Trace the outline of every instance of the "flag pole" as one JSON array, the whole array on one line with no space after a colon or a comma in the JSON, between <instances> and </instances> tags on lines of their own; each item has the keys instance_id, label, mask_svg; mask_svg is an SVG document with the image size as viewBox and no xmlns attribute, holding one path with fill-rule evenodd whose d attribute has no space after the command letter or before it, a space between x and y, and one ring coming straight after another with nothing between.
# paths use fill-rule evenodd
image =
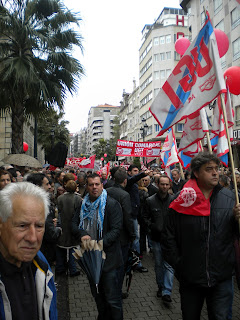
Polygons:
<instances>
[{"instance_id":1,"label":"flag pole","mask_svg":"<svg viewBox=\"0 0 240 320\"><path fill-rule=\"evenodd\" d=\"M211 144L209 131L207 132L206 133L207 141L209 153L213 154L211 153L213 153Z\"/></svg>"},{"instance_id":2,"label":"flag pole","mask_svg":"<svg viewBox=\"0 0 240 320\"><path fill-rule=\"evenodd\" d=\"M182 179L185 180L185 176L184 175L182 166L180 162L179 163L180 171Z\"/></svg>"},{"instance_id":3,"label":"flag pole","mask_svg":"<svg viewBox=\"0 0 240 320\"><path fill-rule=\"evenodd\" d=\"M231 145L229 132L228 127L228 123L226 113L226 109L225 102L223 96L223 94L221 94L221 103L223 114L226 131L228 144L229 148L229 155L232 171L232 175L234 187L236 200L236 204L239 204L239 200L237 184L236 180L235 169L233 158L232 150ZM239 227L240 225L240 220L239 222Z\"/></svg>"}]
</instances>

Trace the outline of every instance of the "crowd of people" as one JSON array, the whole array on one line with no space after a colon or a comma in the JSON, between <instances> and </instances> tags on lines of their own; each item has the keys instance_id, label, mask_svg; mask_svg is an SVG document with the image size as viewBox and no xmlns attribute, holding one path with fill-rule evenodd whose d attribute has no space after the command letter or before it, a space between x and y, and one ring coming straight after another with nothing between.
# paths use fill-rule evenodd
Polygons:
<instances>
[{"instance_id":1,"label":"crowd of people","mask_svg":"<svg viewBox=\"0 0 240 320\"><path fill-rule=\"evenodd\" d=\"M209 319L232 319L233 283L235 260L234 241L239 238L238 220L240 216L240 206L236 204L231 169L221 168L218 157L206 152L197 155L191 162L191 170L180 174L178 167L171 170L171 180L160 167L140 171L136 165L131 164L128 168L117 166L111 168L109 178L104 171L101 176L93 171L85 172L75 168L51 171L46 168L36 171L9 166L0 168L0 287L0 319L57 319L56 300L56 291L51 267L54 267L56 276L66 274L76 278L80 273L73 256L74 248L85 241L102 239L106 257L98 288L89 280L91 291L97 306L99 320L123 320L122 299L128 299L128 293L122 290L129 249L134 250L139 255L139 264L134 268L136 272L147 273L148 269L142 264L142 258L147 251L153 254L155 264L156 286L156 294L167 306L172 303L171 293L175 276L179 282L183 320L199 320L203 304L206 300ZM237 186L240 191L240 172L235 170Z\"/></svg>"}]
</instances>

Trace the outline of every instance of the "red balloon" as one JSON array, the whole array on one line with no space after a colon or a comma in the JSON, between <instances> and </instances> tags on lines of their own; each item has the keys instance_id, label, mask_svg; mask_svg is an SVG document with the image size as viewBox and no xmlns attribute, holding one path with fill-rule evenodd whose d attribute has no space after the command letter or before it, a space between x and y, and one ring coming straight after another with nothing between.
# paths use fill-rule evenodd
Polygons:
<instances>
[{"instance_id":1,"label":"red balloon","mask_svg":"<svg viewBox=\"0 0 240 320\"><path fill-rule=\"evenodd\" d=\"M25 153L28 149L28 144L25 142L23 142L23 150Z\"/></svg>"},{"instance_id":2,"label":"red balloon","mask_svg":"<svg viewBox=\"0 0 240 320\"><path fill-rule=\"evenodd\" d=\"M240 67L237 66L233 66L229 68L224 72L224 77L226 81L226 85L228 86L230 92L235 95L239 95L240 93Z\"/></svg>"},{"instance_id":3,"label":"red balloon","mask_svg":"<svg viewBox=\"0 0 240 320\"><path fill-rule=\"evenodd\" d=\"M175 48L176 52L180 54L181 55L183 55L190 45L190 43L189 39L185 38L186 37L182 37L178 39L177 39L175 43Z\"/></svg>"},{"instance_id":4,"label":"red balloon","mask_svg":"<svg viewBox=\"0 0 240 320\"><path fill-rule=\"evenodd\" d=\"M228 51L229 45L229 40L227 36L223 31L218 29L214 29L214 31L218 47L219 55L221 57L223 57L226 53Z\"/></svg>"},{"instance_id":5,"label":"red balloon","mask_svg":"<svg viewBox=\"0 0 240 320\"><path fill-rule=\"evenodd\" d=\"M87 159L85 158L87 157L83 157L83 160Z\"/></svg>"},{"instance_id":6,"label":"red balloon","mask_svg":"<svg viewBox=\"0 0 240 320\"><path fill-rule=\"evenodd\" d=\"M103 159L105 158L101 157L101 161L105 160Z\"/></svg>"},{"instance_id":7,"label":"red balloon","mask_svg":"<svg viewBox=\"0 0 240 320\"><path fill-rule=\"evenodd\" d=\"M104 153L104 157L107 157L107 155L108 154Z\"/></svg>"}]
</instances>

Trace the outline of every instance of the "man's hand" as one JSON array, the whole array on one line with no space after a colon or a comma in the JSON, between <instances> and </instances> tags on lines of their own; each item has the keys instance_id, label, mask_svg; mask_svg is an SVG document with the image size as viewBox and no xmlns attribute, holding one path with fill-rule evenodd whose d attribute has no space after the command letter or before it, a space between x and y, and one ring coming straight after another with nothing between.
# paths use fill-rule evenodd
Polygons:
<instances>
[{"instance_id":1,"label":"man's hand","mask_svg":"<svg viewBox=\"0 0 240 320\"><path fill-rule=\"evenodd\" d=\"M233 208L233 212L236 219L239 220L240 218L240 204L238 204Z\"/></svg>"},{"instance_id":2,"label":"man's hand","mask_svg":"<svg viewBox=\"0 0 240 320\"><path fill-rule=\"evenodd\" d=\"M91 240L91 237L88 235L86 235L82 237L81 240L82 241Z\"/></svg>"}]
</instances>

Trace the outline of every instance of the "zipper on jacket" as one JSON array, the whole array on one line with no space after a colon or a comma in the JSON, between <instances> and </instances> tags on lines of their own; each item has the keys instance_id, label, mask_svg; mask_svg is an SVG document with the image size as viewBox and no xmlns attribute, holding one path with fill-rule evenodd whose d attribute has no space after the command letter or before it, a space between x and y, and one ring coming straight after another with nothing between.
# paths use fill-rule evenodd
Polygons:
<instances>
[{"instance_id":1,"label":"zipper on jacket","mask_svg":"<svg viewBox=\"0 0 240 320\"><path fill-rule=\"evenodd\" d=\"M208 231L207 241L206 256L206 267L207 281L209 288L210 286L210 282L209 267L209 248L210 232L210 217L209 215ZM211 216L211 211L210 214Z\"/></svg>"}]
</instances>

